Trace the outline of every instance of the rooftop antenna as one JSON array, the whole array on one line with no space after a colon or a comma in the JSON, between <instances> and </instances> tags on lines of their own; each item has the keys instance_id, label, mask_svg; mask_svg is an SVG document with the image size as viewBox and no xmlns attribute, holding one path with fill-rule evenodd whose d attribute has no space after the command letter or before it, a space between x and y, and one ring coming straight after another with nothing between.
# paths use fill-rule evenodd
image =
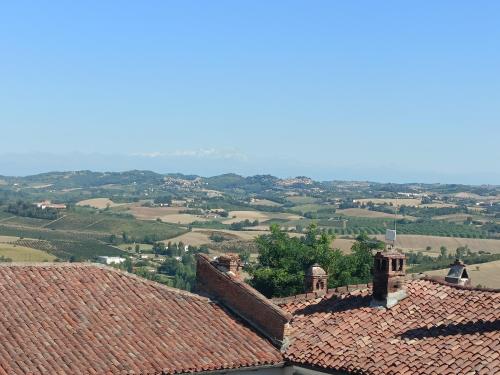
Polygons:
<instances>
[{"instance_id":1,"label":"rooftop antenna","mask_svg":"<svg viewBox=\"0 0 500 375\"><path fill-rule=\"evenodd\" d=\"M395 248L396 236L397 215L398 207L398 200L396 196L396 210L394 218L394 229L387 229L386 232L385 237L385 241L387 245L387 250L392 250Z\"/></svg>"}]
</instances>

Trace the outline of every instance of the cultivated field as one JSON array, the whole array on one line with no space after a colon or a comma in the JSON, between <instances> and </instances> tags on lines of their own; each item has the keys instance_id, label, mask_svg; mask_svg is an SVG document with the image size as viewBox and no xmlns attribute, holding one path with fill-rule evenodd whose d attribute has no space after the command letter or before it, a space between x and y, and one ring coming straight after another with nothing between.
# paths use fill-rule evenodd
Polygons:
<instances>
[{"instance_id":1,"label":"cultivated field","mask_svg":"<svg viewBox=\"0 0 500 375\"><path fill-rule=\"evenodd\" d=\"M256 211L229 211L229 219L223 221L224 224L229 224L246 220L255 221L253 220L258 220L261 222L268 220L274 219L293 220L297 220L301 218L300 216L292 214L284 213L276 213Z\"/></svg>"},{"instance_id":2,"label":"cultivated field","mask_svg":"<svg viewBox=\"0 0 500 375\"><path fill-rule=\"evenodd\" d=\"M335 214L341 214L347 216L355 217L378 218L397 218L399 219L404 217L398 214L398 215L391 214L383 212L373 211L367 209L357 208L350 208L346 209L338 209ZM403 218L409 219L412 217L406 216Z\"/></svg>"},{"instance_id":3,"label":"cultivated field","mask_svg":"<svg viewBox=\"0 0 500 375\"><path fill-rule=\"evenodd\" d=\"M446 203L431 203L427 204L423 204L418 207L427 208L436 208L453 207L457 207L457 205L456 204Z\"/></svg>"},{"instance_id":4,"label":"cultivated field","mask_svg":"<svg viewBox=\"0 0 500 375\"><path fill-rule=\"evenodd\" d=\"M500 261L495 261L491 262L474 265L467 265L467 271L471 280L472 284L476 286L480 284L481 286L485 287L496 288L500 288ZM440 270L430 271L425 272L426 274L436 276L445 276L448 272L449 269L444 269Z\"/></svg>"},{"instance_id":5,"label":"cultivated field","mask_svg":"<svg viewBox=\"0 0 500 375\"><path fill-rule=\"evenodd\" d=\"M394 199L390 198L367 198L365 199L357 199L356 201L361 203L365 203L372 202L375 204L384 204L382 203L391 204L391 203L395 206L400 206L404 205L409 206L419 206L421 203L421 199L409 198Z\"/></svg>"},{"instance_id":6,"label":"cultivated field","mask_svg":"<svg viewBox=\"0 0 500 375\"><path fill-rule=\"evenodd\" d=\"M194 227L192 231L162 242L166 243L170 242L177 243L181 241L185 244L195 246L200 246L200 245L213 243L209 238L212 233L220 233L226 235L235 240L245 241L249 241L253 240L259 236L265 234L269 234L270 232L266 230L233 231L231 230L208 230ZM338 238L333 241L332 248L339 248L346 253L350 252L351 246L355 241L352 239L346 239ZM295 237L301 236L303 234L297 233L289 233L290 236Z\"/></svg>"},{"instance_id":7,"label":"cultivated field","mask_svg":"<svg viewBox=\"0 0 500 375\"><path fill-rule=\"evenodd\" d=\"M484 250L493 253L500 253L500 240L486 239L453 238L447 237L416 235L398 235L398 239L396 246L406 251L422 251L425 255L436 256L439 254L439 248L443 246L447 247L448 251L453 253L457 247L468 245L474 251ZM260 235L269 233L269 230L247 230L243 231L223 230L211 230L200 228L194 228L189 232L165 241L178 242L182 241L183 243L194 246L198 246L212 243L209 237L211 233L223 233L229 235L235 239L243 241L253 240ZM332 248L338 248L347 253L349 253L352 245L356 240L347 238L336 238L332 244ZM377 239L384 240L384 235L376 235ZM296 233L290 233L291 236L299 236L302 234ZM430 251L425 250L427 246L432 246Z\"/></svg>"},{"instance_id":8,"label":"cultivated field","mask_svg":"<svg viewBox=\"0 0 500 375\"><path fill-rule=\"evenodd\" d=\"M55 256L43 251L31 248L4 243L0 243L0 255L11 259L15 262L34 262L53 261L55 258Z\"/></svg>"},{"instance_id":9,"label":"cultivated field","mask_svg":"<svg viewBox=\"0 0 500 375\"><path fill-rule=\"evenodd\" d=\"M290 196L286 199L293 203L298 205L307 204L312 204L318 201L318 199L313 197L307 196L302 196L296 195L298 196Z\"/></svg>"},{"instance_id":10,"label":"cultivated field","mask_svg":"<svg viewBox=\"0 0 500 375\"><path fill-rule=\"evenodd\" d=\"M338 238L334 240L332 244L332 248L339 248L343 252L347 254L351 252L351 248L355 241L354 239L350 239Z\"/></svg>"},{"instance_id":11,"label":"cultivated field","mask_svg":"<svg viewBox=\"0 0 500 375\"><path fill-rule=\"evenodd\" d=\"M432 247L431 253L438 253L441 246L446 246L449 252L454 252L457 247L468 245L471 250L476 251L482 250L494 253L500 253L500 240L490 239L478 239L466 238L446 237L419 235L398 235L397 238L396 246L405 250L425 250L428 245ZM376 237L381 240L384 240L384 235L377 235Z\"/></svg>"},{"instance_id":12,"label":"cultivated field","mask_svg":"<svg viewBox=\"0 0 500 375\"><path fill-rule=\"evenodd\" d=\"M258 211L230 211L229 214L229 219L223 221L224 224L229 224L246 220L254 221L255 220L264 221L269 219L269 217L266 213Z\"/></svg>"},{"instance_id":13,"label":"cultivated field","mask_svg":"<svg viewBox=\"0 0 500 375\"><path fill-rule=\"evenodd\" d=\"M457 214L444 215L436 216L432 217L433 220L441 220L460 224L467 220L470 216L473 220L481 222L486 222L487 218L483 216L471 214L459 213Z\"/></svg>"},{"instance_id":14,"label":"cultivated field","mask_svg":"<svg viewBox=\"0 0 500 375\"><path fill-rule=\"evenodd\" d=\"M182 213L179 212L187 208L179 207L146 207L134 206L130 208L130 212L136 218L142 220L155 220L159 218L164 222L184 225L189 224L195 221L207 221L208 219L202 216Z\"/></svg>"},{"instance_id":15,"label":"cultivated field","mask_svg":"<svg viewBox=\"0 0 500 375\"><path fill-rule=\"evenodd\" d=\"M255 199L250 202L251 205L266 206L270 206L275 207L280 206L282 205L278 203L270 200L264 199Z\"/></svg>"},{"instance_id":16,"label":"cultivated field","mask_svg":"<svg viewBox=\"0 0 500 375\"><path fill-rule=\"evenodd\" d=\"M124 251L128 251L128 249L130 246L135 253L135 246L134 244L130 244L124 243L117 246L117 247ZM141 251L149 251L152 249L152 245L150 244L137 243L137 245L139 245Z\"/></svg>"},{"instance_id":17,"label":"cultivated field","mask_svg":"<svg viewBox=\"0 0 500 375\"><path fill-rule=\"evenodd\" d=\"M189 232L173 238L167 240L161 241L167 244L168 242L177 243L182 242L185 244L193 246L198 246L211 243L212 242L209 237L211 233L216 231L199 230L199 231L194 228L193 231Z\"/></svg>"},{"instance_id":18,"label":"cultivated field","mask_svg":"<svg viewBox=\"0 0 500 375\"><path fill-rule=\"evenodd\" d=\"M209 244L213 242L209 238L212 233L220 233L226 236L231 239L245 241L252 240L262 234L268 234L270 231L259 231L255 230L251 231L217 230L198 228L193 228L193 230L189 232L173 238L164 241L162 241L166 243L171 242L178 242L182 241L185 245L199 246L203 244Z\"/></svg>"},{"instance_id":19,"label":"cultivated field","mask_svg":"<svg viewBox=\"0 0 500 375\"><path fill-rule=\"evenodd\" d=\"M0 235L0 243L6 243L18 241L19 237L13 236L4 236Z\"/></svg>"},{"instance_id":20,"label":"cultivated field","mask_svg":"<svg viewBox=\"0 0 500 375\"><path fill-rule=\"evenodd\" d=\"M92 198L94 199L89 199L80 201L75 205L80 206L89 206L98 209L104 209L108 207L109 206L110 208L125 205L125 203L115 203L111 200L108 198Z\"/></svg>"}]
</instances>

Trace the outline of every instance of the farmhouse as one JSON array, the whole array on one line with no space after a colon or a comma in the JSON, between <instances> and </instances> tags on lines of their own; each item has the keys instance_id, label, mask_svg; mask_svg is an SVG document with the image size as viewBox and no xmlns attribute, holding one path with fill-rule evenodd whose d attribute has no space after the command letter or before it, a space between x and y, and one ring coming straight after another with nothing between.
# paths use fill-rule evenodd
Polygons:
<instances>
[{"instance_id":1,"label":"farmhouse","mask_svg":"<svg viewBox=\"0 0 500 375\"><path fill-rule=\"evenodd\" d=\"M60 210L65 209L68 207L64 204L59 204L53 203L50 201L45 200L37 203L36 202L36 206L39 208L44 209L55 209Z\"/></svg>"},{"instance_id":2,"label":"farmhouse","mask_svg":"<svg viewBox=\"0 0 500 375\"><path fill-rule=\"evenodd\" d=\"M116 256L98 256L97 259L98 262L104 264L108 265L115 264L120 264L126 261L126 258L124 258Z\"/></svg>"},{"instance_id":3,"label":"farmhouse","mask_svg":"<svg viewBox=\"0 0 500 375\"><path fill-rule=\"evenodd\" d=\"M405 257L398 253L378 253L374 258L374 283L327 290L327 273L318 265L313 265L307 274L305 282L307 294L270 300L245 283L240 276L241 263L237 255L223 255L214 260L203 254L197 256L197 294L176 290L103 265L81 264L0 264L0 374L127 374L234 373L247 375L398 374L500 374L500 291L474 288L462 284L467 275L462 272L456 283L426 278L413 279L405 275Z\"/></svg>"}]
</instances>

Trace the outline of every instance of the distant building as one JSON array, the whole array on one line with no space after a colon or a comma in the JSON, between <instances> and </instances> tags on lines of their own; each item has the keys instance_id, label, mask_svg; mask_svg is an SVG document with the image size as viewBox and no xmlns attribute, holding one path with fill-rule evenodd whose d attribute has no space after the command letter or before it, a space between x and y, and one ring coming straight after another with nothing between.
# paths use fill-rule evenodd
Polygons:
<instances>
[{"instance_id":1,"label":"distant building","mask_svg":"<svg viewBox=\"0 0 500 375\"><path fill-rule=\"evenodd\" d=\"M104 264L108 265L115 264L120 264L122 263L127 259L125 258L114 256L98 256L97 258L98 262Z\"/></svg>"},{"instance_id":2,"label":"distant building","mask_svg":"<svg viewBox=\"0 0 500 375\"><path fill-rule=\"evenodd\" d=\"M58 210L67 208L66 204L62 204L50 203L52 202L48 200L44 200L46 201L42 201L35 204L38 208L45 209L49 208L52 209L58 209Z\"/></svg>"}]
</instances>

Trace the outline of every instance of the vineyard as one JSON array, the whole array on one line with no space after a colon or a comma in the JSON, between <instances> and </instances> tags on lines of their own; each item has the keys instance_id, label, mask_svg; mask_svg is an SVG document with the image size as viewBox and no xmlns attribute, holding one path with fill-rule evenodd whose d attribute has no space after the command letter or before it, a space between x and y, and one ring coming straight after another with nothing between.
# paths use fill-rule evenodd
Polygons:
<instances>
[{"instance_id":1,"label":"vineyard","mask_svg":"<svg viewBox=\"0 0 500 375\"><path fill-rule=\"evenodd\" d=\"M107 255L111 256L122 255L123 251L109 243L116 244L124 240L142 242L146 239L152 241L168 239L186 233L187 229L173 224L151 221L145 221L137 220L132 217L116 215L95 210L78 209L68 211L65 215L56 220L50 220L16 216L3 212L0 221L0 235L22 237L11 245L48 252L61 260L92 260L99 255Z\"/></svg>"},{"instance_id":2,"label":"vineyard","mask_svg":"<svg viewBox=\"0 0 500 375\"><path fill-rule=\"evenodd\" d=\"M52 251L54 248L52 244L48 241L43 240L21 239L11 243L14 245L29 248L41 250L48 252Z\"/></svg>"},{"instance_id":3,"label":"vineyard","mask_svg":"<svg viewBox=\"0 0 500 375\"><path fill-rule=\"evenodd\" d=\"M77 261L88 260L92 260L96 257L101 255L114 256L120 256L126 253L118 248L117 248L98 241L94 241L90 240L86 241L66 241L56 240L51 242L54 249L48 252L61 259L72 259Z\"/></svg>"},{"instance_id":4,"label":"vineyard","mask_svg":"<svg viewBox=\"0 0 500 375\"><path fill-rule=\"evenodd\" d=\"M474 238L494 238L485 231L479 229L472 225L463 225L450 222L425 220L410 221L406 220L398 220L396 224L397 228L399 234L429 235L447 237ZM331 220L322 219L318 221L319 225L327 229L331 229L331 232L342 235L354 235L362 233L366 233L370 235L384 234L386 230L394 227L394 220L387 219L373 218L348 217L344 229L334 225Z\"/></svg>"},{"instance_id":5,"label":"vineyard","mask_svg":"<svg viewBox=\"0 0 500 375\"><path fill-rule=\"evenodd\" d=\"M106 233L108 236L112 234L120 237L124 232L131 238L142 239L147 236L162 240L178 236L187 231L186 229L173 224L151 221L143 221L132 218L109 214L99 213L70 213L64 217L47 225L46 227L55 230L73 230L87 232Z\"/></svg>"}]
</instances>

